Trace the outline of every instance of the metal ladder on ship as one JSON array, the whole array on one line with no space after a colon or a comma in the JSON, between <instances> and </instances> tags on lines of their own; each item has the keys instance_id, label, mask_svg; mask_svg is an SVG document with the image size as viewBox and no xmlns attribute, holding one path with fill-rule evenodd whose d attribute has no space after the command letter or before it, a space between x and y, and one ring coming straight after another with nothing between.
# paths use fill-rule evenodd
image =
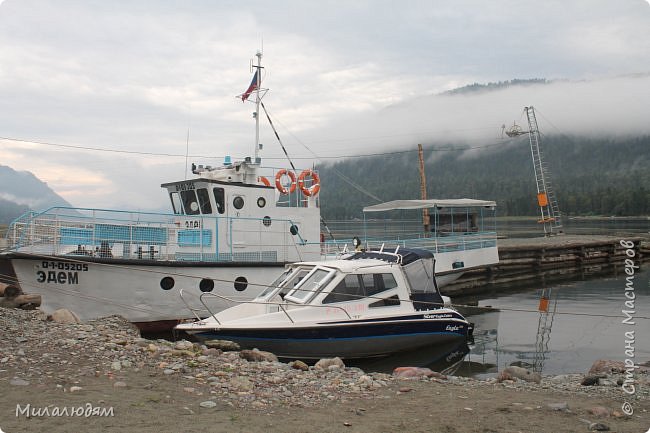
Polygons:
<instances>
[{"instance_id":1,"label":"metal ladder on ship","mask_svg":"<svg viewBox=\"0 0 650 433\"><path fill-rule=\"evenodd\" d=\"M538 204L540 208L541 218L538 222L543 224L545 235L550 235L560 233L562 228L561 215L557 199L551 183L549 172L542 152L540 135L535 114L534 107L524 107L528 120L530 145L534 168L537 190L537 196Z\"/></svg>"}]
</instances>

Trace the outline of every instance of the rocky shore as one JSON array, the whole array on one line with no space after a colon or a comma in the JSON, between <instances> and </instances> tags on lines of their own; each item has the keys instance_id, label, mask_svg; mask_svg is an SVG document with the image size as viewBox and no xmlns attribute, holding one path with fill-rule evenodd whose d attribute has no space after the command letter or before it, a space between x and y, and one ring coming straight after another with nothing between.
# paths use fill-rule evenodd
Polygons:
<instances>
[{"instance_id":1,"label":"rocky shore","mask_svg":"<svg viewBox=\"0 0 650 433\"><path fill-rule=\"evenodd\" d=\"M346 366L339 359L323 360L311 367L298 360L288 363L279 362L272 354L254 351L238 351L222 342L201 345L187 341L148 340L141 337L137 329L120 317L109 317L86 323L60 323L50 320L42 312L0 308L0 390L0 428L8 433L18 431L71 431L75 425L88 427L80 431L131 431L135 426L142 431L395 431L400 423L414 431L614 431L645 432L650 428L649 377L647 365L636 369L633 376L634 396L623 393L622 386L628 377L623 362L597 361L589 372L538 378L522 369L508 368L497 377L484 380L442 375L426 369L398 369L392 374L367 372ZM627 401L635 413L628 415L622 407ZM78 416L78 404L85 408L82 416Z\"/></svg>"}]
</instances>

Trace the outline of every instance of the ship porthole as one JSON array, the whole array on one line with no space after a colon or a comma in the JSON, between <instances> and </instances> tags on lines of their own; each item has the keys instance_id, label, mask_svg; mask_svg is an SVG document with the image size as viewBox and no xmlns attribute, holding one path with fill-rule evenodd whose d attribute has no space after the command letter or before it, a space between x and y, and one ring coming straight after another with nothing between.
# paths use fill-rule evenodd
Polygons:
<instances>
[{"instance_id":1,"label":"ship porthole","mask_svg":"<svg viewBox=\"0 0 650 433\"><path fill-rule=\"evenodd\" d=\"M266 227L267 227L271 226L272 220L270 216L265 216L262 220L263 225Z\"/></svg>"},{"instance_id":2,"label":"ship porthole","mask_svg":"<svg viewBox=\"0 0 650 433\"><path fill-rule=\"evenodd\" d=\"M236 291L243 291L247 288L248 284L248 282L246 278L241 276L235 279L234 283L234 287Z\"/></svg>"},{"instance_id":3,"label":"ship porthole","mask_svg":"<svg viewBox=\"0 0 650 433\"><path fill-rule=\"evenodd\" d=\"M266 203L266 199L264 197L260 197L257 199L257 203L258 207L262 208L265 207Z\"/></svg>"},{"instance_id":4,"label":"ship porthole","mask_svg":"<svg viewBox=\"0 0 650 433\"><path fill-rule=\"evenodd\" d=\"M205 292L211 292L214 288L214 281L210 279L202 279L199 284L199 287L200 291Z\"/></svg>"},{"instance_id":5,"label":"ship porthole","mask_svg":"<svg viewBox=\"0 0 650 433\"><path fill-rule=\"evenodd\" d=\"M161 288L164 290L170 290L174 287L175 283L174 279L171 277L165 277L161 279L160 284Z\"/></svg>"},{"instance_id":6,"label":"ship porthole","mask_svg":"<svg viewBox=\"0 0 650 433\"><path fill-rule=\"evenodd\" d=\"M290 233L295 236L296 235L297 235L299 230L297 226L295 225L291 225L290 229Z\"/></svg>"},{"instance_id":7,"label":"ship porthole","mask_svg":"<svg viewBox=\"0 0 650 433\"><path fill-rule=\"evenodd\" d=\"M244 201L243 197L239 196L236 196L233 200L233 205L235 209L239 210L243 208L244 206Z\"/></svg>"}]
</instances>

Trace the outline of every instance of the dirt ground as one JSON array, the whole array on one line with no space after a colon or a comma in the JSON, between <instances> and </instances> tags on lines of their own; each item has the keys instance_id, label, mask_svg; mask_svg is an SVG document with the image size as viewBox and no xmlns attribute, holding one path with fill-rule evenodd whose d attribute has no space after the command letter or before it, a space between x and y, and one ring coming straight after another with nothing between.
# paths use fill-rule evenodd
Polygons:
<instances>
[{"instance_id":1,"label":"dirt ground","mask_svg":"<svg viewBox=\"0 0 650 433\"><path fill-rule=\"evenodd\" d=\"M116 379L102 376L86 380L81 390L71 392L68 386L63 389L48 383L23 386L3 386L0 396L0 430L6 433L27 432L255 432L373 432L526 432L588 432L590 423L604 423L614 432L645 433L650 429L650 401L635 401L634 416L597 418L588 411L597 405L620 411L621 401L605 397L597 398L546 390L524 391L496 385L467 386L427 381L400 381L376 392L374 399L354 399L332 402L316 407L279 406L257 410L242 410L217 401L216 407L204 408L198 405L210 396L208 387L201 387L182 377L161 377L141 371L124 373L120 378L127 387L114 387ZM23 411L29 403L31 409L75 407L113 408L113 416L40 416L28 418ZM552 410L547 404L568 403L568 410Z\"/></svg>"}]
</instances>

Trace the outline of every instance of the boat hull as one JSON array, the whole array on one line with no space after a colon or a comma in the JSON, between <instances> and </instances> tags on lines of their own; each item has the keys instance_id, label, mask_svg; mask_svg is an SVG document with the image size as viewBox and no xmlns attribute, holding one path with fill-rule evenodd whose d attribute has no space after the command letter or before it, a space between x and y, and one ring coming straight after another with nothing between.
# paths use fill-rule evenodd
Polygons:
<instances>
[{"instance_id":1,"label":"boat hull","mask_svg":"<svg viewBox=\"0 0 650 433\"><path fill-rule=\"evenodd\" d=\"M41 309L47 313L63 307L71 310L83 321L111 315L120 315L144 329L160 331L171 328L181 320L194 318L179 295L180 288L187 294L185 298L191 307L204 310L203 317L210 315L197 299L202 293L200 285L214 283L213 293L237 300L250 300L259 294L284 268L285 263L250 262L205 263L189 262L164 262L140 260L102 260L98 258L68 258L11 253L4 256L10 263L23 291L30 294L39 294L42 298ZM233 305L227 301L214 297L203 297L213 314ZM173 282L173 288L163 289L164 281ZM234 281L241 281L236 289Z\"/></svg>"},{"instance_id":2,"label":"boat hull","mask_svg":"<svg viewBox=\"0 0 650 433\"><path fill-rule=\"evenodd\" d=\"M468 338L469 324L460 315L438 319L434 318L435 312L395 318L370 319L355 321L333 322L306 325L294 324L285 327L253 328L235 328L225 327L196 331L181 326L180 328L202 340L223 339L236 342L244 349L254 348L271 352L282 358L318 359L337 356L342 358L351 359L387 356L399 352L445 344L455 340Z\"/></svg>"}]
</instances>

